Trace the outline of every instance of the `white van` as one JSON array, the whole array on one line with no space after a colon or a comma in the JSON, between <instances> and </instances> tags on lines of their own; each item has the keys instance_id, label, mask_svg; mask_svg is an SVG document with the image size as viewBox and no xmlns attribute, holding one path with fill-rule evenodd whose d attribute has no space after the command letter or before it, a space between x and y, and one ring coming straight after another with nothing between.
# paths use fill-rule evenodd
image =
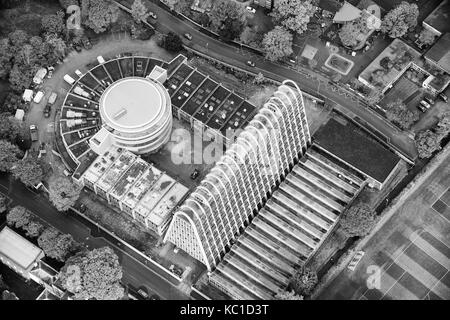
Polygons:
<instances>
[{"instance_id":1,"label":"white van","mask_svg":"<svg viewBox=\"0 0 450 320\"><path fill-rule=\"evenodd\" d=\"M70 75L66 74L64 77L64 79L68 84L72 85L75 81Z\"/></svg>"},{"instance_id":2,"label":"white van","mask_svg":"<svg viewBox=\"0 0 450 320\"><path fill-rule=\"evenodd\" d=\"M44 95L44 92L40 91L38 91L33 100L35 103L39 103L42 99Z\"/></svg>"},{"instance_id":3,"label":"white van","mask_svg":"<svg viewBox=\"0 0 450 320\"><path fill-rule=\"evenodd\" d=\"M55 102L57 97L57 93L56 92L52 92L48 100L48 104L53 105Z\"/></svg>"},{"instance_id":4,"label":"white van","mask_svg":"<svg viewBox=\"0 0 450 320\"><path fill-rule=\"evenodd\" d=\"M103 57L102 56L98 56L97 59L97 61L101 64L105 63L105 61Z\"/></svg>"}]
</instances>

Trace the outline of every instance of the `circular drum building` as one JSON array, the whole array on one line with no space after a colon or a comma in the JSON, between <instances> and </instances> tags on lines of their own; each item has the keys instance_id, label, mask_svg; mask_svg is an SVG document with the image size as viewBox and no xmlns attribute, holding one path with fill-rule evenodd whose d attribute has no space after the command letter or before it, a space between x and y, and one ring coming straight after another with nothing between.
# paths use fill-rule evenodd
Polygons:
<instances>
[{"instance_id":1,"label":"circular drum building","mask_svg":"<svg viewBox=\"0 0 450 320\"><path fill-rule=\"evenodd\" d=\"M140 154L148 153L156 151L169 140L172 126L172 114L170 97L162 84L156 80L149 78L131 77L127 77L112 83L103 93L99 102L99 109L104 128L110 132L113 138L113 142L116 146L123 147L135 153Z\"/></svg>"}]
</instances>

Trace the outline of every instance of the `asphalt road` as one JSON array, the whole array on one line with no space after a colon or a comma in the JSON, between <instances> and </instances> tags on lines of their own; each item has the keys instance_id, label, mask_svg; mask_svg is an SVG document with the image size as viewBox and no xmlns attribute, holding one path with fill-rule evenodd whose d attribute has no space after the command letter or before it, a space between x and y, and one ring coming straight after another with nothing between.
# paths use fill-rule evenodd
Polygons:
<instances>
[{"instance_id":1,"label":"asphalt road","mask_svg":"<svg viewBox=\"0 0 450 320\"><path fill-rule=\"evenodd\" d=\"M58 229L62 232L71 234L75 240L88 246L88 248L97 248L105 246L112 247L119 257L123 270L123 275L122 282L135 288L145 286L151 294L155 293L163 299L170 300L182 300L191 298L177 289L178 281L174 279L165 273L149 263L145 263L145 259L141 258L112 238L100 236L95 227L89 228L85 222L71 214L63 214L54 209L48 201L43 196L28 189L20 183L10 178L5 174L0 174L0 192L8 195L12 202L10 206L20 205L25 207L51 225Z\"/></svg>"},{"instance_id":2,"label":"asphalt road","mask_svg":"<svg viewBox=\"0 0 450 320\"><path fill-rule=\"evenodd\" d=\"M261 72L267 77L277 80L291 79L297 83L301 89L311 94L321 95L325 97L330 101L343 107L357 116L370 124L389 139L391 144L401 150L412 158L416 158L417 152L413 140L406 135L405 133L395 129L388 124L387 120L376 114L367 110L365 106L354 98L345 95L343 90L333 90L332 86L319 77L315 75L313 71L303 72L299 72L291 68L270 62L262 57L241 49L236 48L202 33L191 23L180 19L151 1L147 0L147 4L150 9L157 14L158 18L153 25L159 32L166 33L170 31L182 35L189 32L192 36L192 40L190 41L182 37L185 45L230 64L253 72ZM255 67L251 67L246 64L248 60L255 62Z\"/></svg>"}]
</instances>

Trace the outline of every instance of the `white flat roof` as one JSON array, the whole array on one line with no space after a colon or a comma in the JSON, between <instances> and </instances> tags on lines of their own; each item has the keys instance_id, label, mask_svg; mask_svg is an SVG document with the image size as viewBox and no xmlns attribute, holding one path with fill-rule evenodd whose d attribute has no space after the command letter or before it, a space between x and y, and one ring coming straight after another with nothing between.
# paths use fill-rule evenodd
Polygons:
<instances>
[{"instance_id":1,"label":"white flat roof","mask_svg":"<svg viewBox=\"0 0 450 320\"><path fill-rule=\"evenodd\" d=\"M119 128L134 128L141 127L153 121L160 114L162 106L165 102L165 98L161 91L163 87L158 88L158 83L147 79L131 77L123 79L116 82L107 88L102 98L102 106L107 123Z\"/></svg>"},{"instance_id":2,"label":"white flat roof","mask_svg":"<svg viewBox=\"0 0 450 320\"><path fill-rule=\"evenodd\" d=\"M12 261L16 264L24 269L28 269L33 263L43 255L43 251L32 243L15 232L8 227L6 227L0 231L0 254Z\"/></svg>"}]
</instances>

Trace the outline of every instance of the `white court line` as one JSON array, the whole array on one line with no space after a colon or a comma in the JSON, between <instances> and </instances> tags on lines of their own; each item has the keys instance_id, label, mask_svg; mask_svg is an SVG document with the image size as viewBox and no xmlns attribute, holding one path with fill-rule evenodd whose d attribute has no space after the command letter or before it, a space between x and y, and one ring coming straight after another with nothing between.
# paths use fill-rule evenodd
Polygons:
<instances>
[{"instance_id":1,"label":"white court line","mask_svg":"<svg viewBox=\"0 0 450 320\"><path fill-rule=\"evenodd\" d=\"M429 289L422 299L422 300L426 300L425 299L429 294L441 281L448 273L450 271L447 269L446 273L430 288Z\"/></svg>"},{"instance_id":2,"label":"white court line","mask_svg":"<svg viewBox=\"0 0 450 320\"><path fill-rule=\"evenodd\" d=\"M395 258L388 267L384 269L384 272L379 276L382 277L382 275L386 274L387 270L395 263L414 242L420 235L420 234L424 232L426 230L420 230L418 231L420 232L416 231L411 234L414 235L414 233L417 233L412 241L411 239L410 241L410 242ZM366 289L366 291L362 294L364 295L371 289ZM402 278L401 277L397 279L396 282L397 284L398 279ZM384 296L387 292L383 295L384 298ZM389 291L391 289L390 287ZM409 237L411 238L411 236ZM402 275L403 277L403 274Z\"/></svg>"},{"instance_id":3,"label":"white court line","mask_svg":"<svg viewBox=\"0 0 450 320\"><path fill-rule=\"evenodd\" d=\"M379 300L382 300L388 293L398 282L405 274L406 272L407 271L402 268L404 270L402 274L397 278L391 287L389 287L389 288L382 296ZM404 289L408 290L407 288Z\"/></svg>"},{"instance_id":4,"label":"white court line","mask_svg":"<svg viewBox=\"0 0 450 320\"><path fill-rule=\"evenodd\" d=\"M431 206L430 208L433 210L441 217L449 223L450 223L450 219L449 221L443 214L439 212ZM450 206L449 207L450 209Z\"/></svg>"}]
</instances>

